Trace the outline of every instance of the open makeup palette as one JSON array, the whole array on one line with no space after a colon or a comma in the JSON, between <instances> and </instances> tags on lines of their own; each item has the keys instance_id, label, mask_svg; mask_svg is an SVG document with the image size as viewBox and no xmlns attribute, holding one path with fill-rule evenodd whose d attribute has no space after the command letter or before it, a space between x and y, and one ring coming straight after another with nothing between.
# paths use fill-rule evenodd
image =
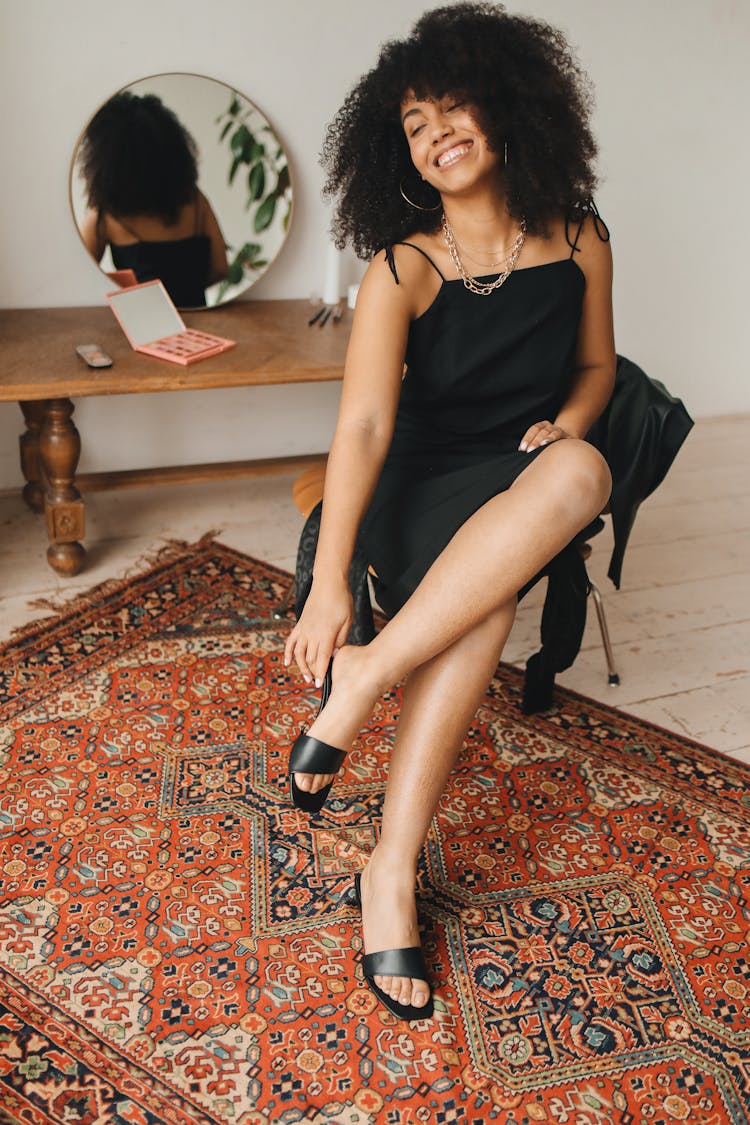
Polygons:
<instances>
[{"instance_id":1,"label":"open makeup palette","mask_svg":"<svg viewBox=\"0 0 750 1125\"><path fill-rule=\"evenodd\" d=\"M108 293L107 300L131 345L136 351L175 363L186 365L223 352L235 346L235 341L186 327L161 281L153 280Z\"/></svg>"}]
</instances>

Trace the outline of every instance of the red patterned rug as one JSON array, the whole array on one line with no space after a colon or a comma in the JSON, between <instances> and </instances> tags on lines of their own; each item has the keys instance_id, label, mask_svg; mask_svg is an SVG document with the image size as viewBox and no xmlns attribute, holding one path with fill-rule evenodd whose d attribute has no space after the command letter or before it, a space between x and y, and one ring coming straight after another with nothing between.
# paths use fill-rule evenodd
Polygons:
<instances>
[{"instance_id":1,"label":"red patterned rug","mask_svg":"<svg viewBox=\"0 0 750 1125\"><path fill-rule=\"evenodd\" d=\"M374 841L398 692L388 694L355 748L323 814L312 821L289 805L286 779L287 747L314 709L314 697L284 670L281 655L288 624L271 618L289 577L211 541L173 553L143 575L93 592L57 618L30 629L0 650L0 1113L2 1121L78 1125L414 1125L418 1123L594 1125L739 1125L750 1121L750 770L712 751L562 690L551 713L526 719L518 712L519 675L502 667L479 712L424 849L420 877L424 948L436 988L436 1020L400 1024L379 1007L359 977L360 920L342 898Z\"/></svg>"}]
</instances>

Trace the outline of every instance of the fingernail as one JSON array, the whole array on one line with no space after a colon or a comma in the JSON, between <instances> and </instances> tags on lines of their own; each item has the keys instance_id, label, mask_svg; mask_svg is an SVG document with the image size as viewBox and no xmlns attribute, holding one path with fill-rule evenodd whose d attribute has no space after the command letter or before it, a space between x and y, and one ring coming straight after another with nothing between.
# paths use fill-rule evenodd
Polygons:
<instances>
[{"instance_id":1,"label":"fingernail","mask_svg":"<svg viewBox=\"0 0 750 1125\"><path fill-rule=\"evenodd\" d=\"M312 678L308 675L304 675L303 677L304 681L308 684L312 682Z\"/></svg>"},{"instance_id":2,"label":"fingernail","mask_svg":"<svg viewBox=\"0 0 750 1125\"><path fill-rule=\"evenodd\" d=\"M316 688L320 688L322 685L322 681L319 677L315 679L315 684Z\"/></svg>"},{"instance_id":3,"label":"fingernail","mask_svg":"<svg viewBox=\"0 0 750 1125\"><path fill-rule=\"evenodd\" d=\"M521 442L519 449L521 451L526 451L527 449L527 443L525 442Z\"/></svg>"}]
</instances>

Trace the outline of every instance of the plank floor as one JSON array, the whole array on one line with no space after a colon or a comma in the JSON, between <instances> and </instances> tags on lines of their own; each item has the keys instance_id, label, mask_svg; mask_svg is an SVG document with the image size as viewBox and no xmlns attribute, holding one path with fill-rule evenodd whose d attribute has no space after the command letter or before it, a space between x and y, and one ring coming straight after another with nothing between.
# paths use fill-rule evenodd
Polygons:
<instances>
[{"instance_id":1,"label":"plank floor","mask_svg":"<svg viewBox=\"0 0 750 1125\"><path fill-rule=\"evenodd\" d=\"M611 541L610 526L594 540L588 571L603 593L621 686L610 688L595 616L591 610L582 649L573 667L559 678L559 683L750 763L750 417L733 416L699 420L664 483L639 511L625 558L622 589L616 592L606 577ZM29 604L40 599L62 600L105 579L133 573L167 539L195 540L208 530L217 531L222 542L291 571L302 520L292 500L289 476L94 493L86 497L88 568L74 579L62 580L47 566L44 520L28 511L17 492L0 494L0 640L6 639L14 628L49 612ZM538 647L541 588L522 603L504 658L519 665Z\"/></svg>"}]
</instances>

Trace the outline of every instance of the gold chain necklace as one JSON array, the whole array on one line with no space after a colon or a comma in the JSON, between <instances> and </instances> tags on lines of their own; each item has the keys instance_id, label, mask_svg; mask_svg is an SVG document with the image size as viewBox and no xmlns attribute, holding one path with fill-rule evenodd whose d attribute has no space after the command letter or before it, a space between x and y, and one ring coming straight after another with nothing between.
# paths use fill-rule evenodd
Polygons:
<instances>
[{"instance_id":1,"label":"gold chain necklace","mask_svg":"<svg viewBox=\"0 0 750 1125\"><path fill-rule=\"evenodd\" d=\"M500 248L491 255L489 260L478 255L486 255L486 251L477 251L477 248L469 247L464 244L459 244L454 235L455 245L460 255L468 258L472 261L484 266L498 265L509 258L515 247L515 241L508 246Z\"/></svg>"},{"instance_id":2,"label":"gold chain necklace","mask_svg":"<svg viewBox=\"0 0 750 1125\"><path fill-rule=\"evenodd\" d=\"M521 221L519 232L514 242L508 258L508 264L493 282L481 284L467 272L460 257L454 234L445 213L442 219L442 229L451 259L466 288L477 295L487 296L504 284L514 269L525 241L526 225L525 219Z\"/></svg>"},{"instance_id":3,"label":"gold chain necklace","mask_svg":"<svg viewBox=\"0 0 750 1125\"><path fill-rule=\"evenodd\" d=\"M471 262L484 267L500 266L510 258L512 251L504 254L500 257L494 257L490 259L482 258L471 253L464 247L456 242L456 248L462 259L467 259Z\"/></svg>"}]
</instances>

